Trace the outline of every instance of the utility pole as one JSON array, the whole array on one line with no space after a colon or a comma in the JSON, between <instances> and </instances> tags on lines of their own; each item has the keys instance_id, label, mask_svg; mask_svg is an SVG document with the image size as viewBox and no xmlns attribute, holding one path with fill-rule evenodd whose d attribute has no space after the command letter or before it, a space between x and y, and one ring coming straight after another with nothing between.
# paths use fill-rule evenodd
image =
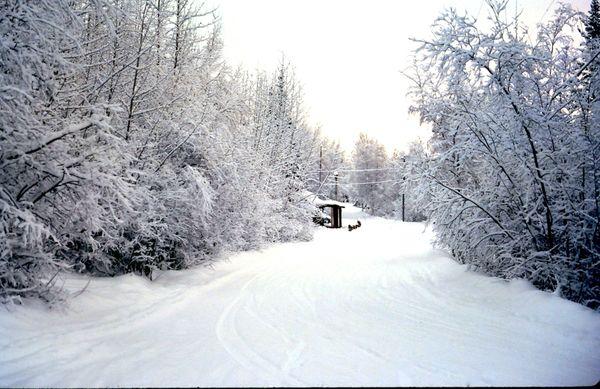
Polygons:
<instances>
[{"instance_id":1,"label":"utility pole","mask_svg":"<svg viewBox=\"0 0 600 389\"><path fill-rule=\"evenodd\" d=\"M321 146L320 149L319 167L319 188L321 187L322 183L322 162L323 146Z\"/></svg>"},{"instance_id":2,"label":"utility pole","mask_svg":"<svg viewBox=\"0 0 600 389\"><path fill-rule=\"evenodd\" d=\"M406 184L405 179L406 181L406 176L403 176L402 195L402 219L403 223L405 220L405 196ZM402 160L404 173L406 172L405 169L405 158L403 155Z\"/></svg>"},{"instance_id":3,"label":"utility pole","mask_svg":"<svg viewBox=\"0 0 600 389\"><path fill-rule=\"evenodd\" d=\"M338 172L336 171L334 171L335 185L335 200L338 201Z\"/></svg>"},{"instance_id":4,"label":"utility pole","mask_svg":"<svg viewBox=\"0 0 600 389\"><path fill-rule=\"evenodd\" d=\"M405 219L405 195L406 194L402 193L402 220L404 223Z\"/></svg>"}]
</instances>

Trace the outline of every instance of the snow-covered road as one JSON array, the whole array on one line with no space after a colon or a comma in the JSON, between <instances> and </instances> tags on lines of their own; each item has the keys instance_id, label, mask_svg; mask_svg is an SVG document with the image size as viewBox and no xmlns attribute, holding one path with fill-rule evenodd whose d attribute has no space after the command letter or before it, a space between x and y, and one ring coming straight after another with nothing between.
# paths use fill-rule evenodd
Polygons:
<instances>
[{"instance_id":1,"label":"snow-covered road","mask_svg":"<svg viewBox=\"0 0 600 389\"><path fill-rule=\"evenodd\" d=\"M109 279L94 279L86 291L72 301L67 309L49 311L40 305L15 308L13 312L0 311L0 386L282 386L339 385L355 386L392 385L590 385L600 380L600 315L581 306L534 289L524 282L509 282L474 274L431 247L424 225L366 217L351 207L344 216L361 217L362 227L354 231L319 228L312 242L274 245L262 251L237 254L210 269L202 268L179 272L165 272L154 283L133 275ZM69 278L67 286L75 289L85 284L85 278Z\"/></svg>"}]
</instances>

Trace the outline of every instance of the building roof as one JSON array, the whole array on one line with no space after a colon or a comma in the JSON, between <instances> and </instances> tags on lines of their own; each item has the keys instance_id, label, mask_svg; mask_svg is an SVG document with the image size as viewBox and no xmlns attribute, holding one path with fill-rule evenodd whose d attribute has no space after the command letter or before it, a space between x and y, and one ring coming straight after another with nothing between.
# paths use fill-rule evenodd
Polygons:
<instances>
[{"instance_id":1,"label":"building roof","mask_svg":"<svg viewBox=\"0 0 600 389\"><path fill-rule=\"evenodd\" d=\"M328 207L337 208L345 208L345 206L339 204L334 202L329 202L331 203L323 203L316 205L320 208Z\"/></svg>"},{"instance_id":2,"label":"building roof","mask_svg":"<svg viewBox=\"0 0 600 389\"><path fill-rule=\"evenodd\" d=\"M323 207L328 206L344 208L346 203L341 202L326 198L320 198L315 194L311 192L307 191L304 191L305 198L310 202L312 202L315 206L319 207Z\"/></svg>"}]
</instances>

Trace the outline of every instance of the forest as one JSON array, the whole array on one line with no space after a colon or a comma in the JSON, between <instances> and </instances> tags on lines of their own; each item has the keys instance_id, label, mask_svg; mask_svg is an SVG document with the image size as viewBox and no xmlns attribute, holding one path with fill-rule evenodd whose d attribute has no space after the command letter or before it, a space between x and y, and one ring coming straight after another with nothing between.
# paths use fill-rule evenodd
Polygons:
<instances>
[{"instance_id":1,"label":"forest","mask_svg":"<svg viewBox=\"0 0 600 389\"><path fill-rule=\"evenodd\" d=\"M310 239L310 209L301 196L317 149L333 144L308 125L301 104L301 90L294 79L293 70L283 58L275 74L252 74L229 66L223 61L220 23L212 10L199 7L192 0L60 1L4 1L0 7L1 60L0 131L0 296L3 302L17 302L26 297L39 297L50 302L62 297L54 286L58 273L67 270L105 277L131 272L151 277L154 269L182 269L212 259L223 250L247 250L259 247L262 243Z\"/></svg>"},{"instance_id":2,"label":"forest","mask_svg":"<svg viewBox=\"0 0 600 389\"><path fill-rule=\"evenodd\" d=\"M449 8L435 21L431 39L415 38L414 66L403 74L411 80L412 111L433 133L431 140L413 143L407 151L389 150L365 133L360 135L350 156L345 154L338 142L323 135L304 108L302 88L291 62L283 57L275 72L251 71L228 64L223 55L222 25L214 10L191 0L7 0L0 4L0 302L16 305L31 297L51 304L69 300L57 282L64 271L102 277L133 273L151 278L157 270L180 270L216 260L220 253L252 250L274 242L306 241L312 238L315 207L308 199L311 193L353 202L373 215L433 225L437 245L475 271L504 279L523 278L536 287L598 310L600 302L600 5L594 0L589 13L582 13L563 3L533 35L507 11L507 1L488 1L489 24L483 27L474 18Z\"/></svg>"}]
</instances>

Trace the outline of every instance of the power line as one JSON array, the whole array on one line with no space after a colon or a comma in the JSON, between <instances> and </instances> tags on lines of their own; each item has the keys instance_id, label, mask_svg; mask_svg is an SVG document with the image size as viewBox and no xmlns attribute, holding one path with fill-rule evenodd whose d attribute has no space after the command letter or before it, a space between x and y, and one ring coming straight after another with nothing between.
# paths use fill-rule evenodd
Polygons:
<instances>
[{"instance_id":1,"label":"power line","mask_svg":"<svg viewBox=\"0 0 600 389\"><path fill-rule=\"evenodd\" d=\"M359 169L339 169L325 170L321 170L321 172L336 172L334 171L341 172L358 172L373 171L377 171L394 170L398 168L392 167L389 168L379 168ZM312 171L308 173L319 173L319 171Z\"/></svg>"},{"instance_id":2,"label":"power line","mask_svg":"<svg viewBox=\"0 0 600 389\"><path fill-rule=\"evenodd\" d=\"M373 184L388 183L392 182L394 183L398 183L402 181L396 180L385 180L383 181L364 182L350 183L341 183L340 181L339 185L364 185ZM324 185L330 186L335 185L335 183L325 183Z\"/></svg>"}]
</instances>

